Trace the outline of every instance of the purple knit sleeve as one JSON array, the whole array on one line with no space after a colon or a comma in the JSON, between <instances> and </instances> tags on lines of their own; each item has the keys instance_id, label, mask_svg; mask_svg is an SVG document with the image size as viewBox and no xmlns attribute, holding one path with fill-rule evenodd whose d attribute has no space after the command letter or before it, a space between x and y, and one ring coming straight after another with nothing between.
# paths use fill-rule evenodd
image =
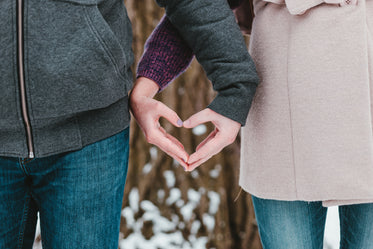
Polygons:
<instances>
[{"instance_id":1,"label":"purple knit sleeve","mask_svg":"<svg viewBox=\"0 0 373 249\"><path fill-rule=\"evenodd\" d=\"M157 83L161 91L171 82L187 69L194 56L193 52L189 46L184 41L176 29L165 15L161 20L148 39L145 44L145 50L138 65L137 72L137 78L142 76L151 79ZM245 0L228 0L229 5L233 9L240 5Z\"/></svg>"},{"instance_id":2,"label":"purple knit sleeve","mask_svg":"<svg viewBox=\"0 0 373 249\"><path fill-rule=\"evenodd\" d=\"M192 60L194 55L192 51L186 43L182 39L175 27L171 23L168 18L164 16L147 41L145 45L145 50L138 65L137 72L137 78L142 76L150 79L156 82L162 90L179 75L186 70Z\"/></svg>"}]
</instances>

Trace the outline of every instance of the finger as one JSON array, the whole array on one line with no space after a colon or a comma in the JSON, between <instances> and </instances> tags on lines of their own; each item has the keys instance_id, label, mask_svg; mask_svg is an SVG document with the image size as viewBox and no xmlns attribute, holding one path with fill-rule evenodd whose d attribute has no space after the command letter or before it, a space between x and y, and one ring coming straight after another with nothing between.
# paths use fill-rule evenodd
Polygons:
<instances>
[{"instance_id":1,"label":"finger","mask_svg":"<svg viewBox=\"0 0 373 249\"><path fill-rule=\"evenodd\" d=\"M183 150L185 150L185 149L182 143L177 139L171 135L167 133L166 132L165 136L178 146Z\"/></svg>"},{"instance_id":2,"label":"finger","mask_svg":"<svg viewBox=\"0 0 373 249\"><path fill-rule=\"evenodd\" d=\"M186 120L184 121L183 126L186 128L193 128L201 124L213 121L213 116L210 109L207 108L193 115Z\"/></svg>"},{"instance_id":3,"label":"finger","mask_svg":"<svg viewBox=\"0 0 373 249\"><path fill-rule=\"evenodd\" d=\"M215 130L208 135L208 137L207 137L197 146L196 151L197 151L209 141L215 137L217 132L216 128Z\"/></svg>"},{"instance_id":4,"label":"finger","mask_svg":"<svg viewBox=\"0 0 373 249\"><path fill-rule=\"evenodd\" d=\"M198 167L212 157L214 155L210 155L212 156L209 156L202 158L199 160L188 165L188 171L192 171L196 168ZM201 142L197 147L196 151L198 151L204 146L211 140L214 139L218 131L215 129L214 131L210 133L208 137ZM216 154L219 152L215 153Z\"/></svg>"},{"instance_id":5,"label":"finger","mask_svg":"<svg viewBox=\"0 0 373 249\"><path fill-rule=\"evenodd\" d=\"M174 126L179 127L183 126L183 123L179 116L178 116L176 112L175 112L167 106L161 102L158 101L157 103L157 107L159 115L159 117L163 117L167 119L168 121L174 125Z\"/></svg>"},{"instance_id":6,"label":"finger","mask_svg":"<svg viewBox=\"0 0 373 249\"><path fill-rule=\"evenodd\" d=\"M176 155L172 153L171 153L167 155L171 156L171 157L175 160L183 167L186 172L187 170L189 165L181 158Z\"/></svg>"},{"instance_id":7,"label":"finger","mask_svg":"<svg viewBox=\"0 0 373 249\"><path fill-rule=\"evenodd\" d=\"M184 170L187 170L188 164L187 165L187 160L186 160L182 157L179 156L178 153L174 153L174 151L172 150L168 150L163 147L163 146L155 144L157 146L168 155L174 159L182 166L183 166ZM174 146L175 148L175 145Z\"/></svg>"},{"instance_id":8,"label":"finger","mask_svg":"<svg viewBox=\"0 0 373 249\"><path fill-rule=\"evenodd\" d=\"M160 131L177 146L178 146L183 150L185 150L183 144L178 140L174 137L166 132L163 127L159 127ZM178 161L181 166L183 166L183 167L186 172L188 165L184 159L171 152L168 153L168 155L172 157L177 161ZM189 158L189 155L188 156Z\"/></svg>"},{"instance_id":9,"label":"finger","mask_svg":"<svg viewBox=\"0 0 373 249\"><path fill-rule=\"evenodd\" d=\"M214 155L218 153L225 147L226 143L225 139L218 133L217 133L214 138L213 138L208 141L189 157L188 164L190 165L203 159L207 159L205 161L212 157Z\"/></svg>"},{"instance_id":10,"label":"finger","mask_svg":"<svg viewBox=\"0 0 373 249\"><path fill-rule=\"evenodd\" d=\"M182 158L172 151L168 151L168 152L165 151L161 148L164 152L170 156L178 162L179 162L180 165L183 166L184 170L186 171L188 166L189 165L185 162L188 161ZM181 146L180 148L183 150L184 150L184 148L182 144L175 138L173 139L176 140L175 142L175 144L177 147L179 142ZM173 138L172 136L166 133L165 134L167 137L167 139L169 135L172 139ZM169 138L173 143L174 141L173 141ZM187 156L188 157L189 157L188 153Z\"/></svg>"},{"instance_id":11,"label":"finger","mask_svg":"<svg viewBox=\"0 0 373 249\"><path fill-rule=\"evenodd\" d=\"M187 167L186 171L190 172L192 171L208 160L210 158L204 158L206 159L202 159L192 164L189 164Z\"/></svg>"},{"instance_id":12,"label":"finger","mask_svg":"<svg viewBox=\"0 0 373 249\"><path fill-rule=\"evenodd\" d=\"M189 157L188 153L183 149L181 148L171 140L164 135L165 134L158 129L148 138L148 142L157 146L166 153L170 155L172 154L179 158L183 159L186 163Z\"/></svg>"},{"instance_id":13,"label":"finger","mask_svg":"<svg viewBox=\"0 0 373 249\"><path fill-rule=\"evenodd\" d=\"M185 149L182 143L177 139L168 133L167 133L163 127L159 127L159 128L164 135L178 146L182 149L185 150Z\"/></svg>"}]
</instances>

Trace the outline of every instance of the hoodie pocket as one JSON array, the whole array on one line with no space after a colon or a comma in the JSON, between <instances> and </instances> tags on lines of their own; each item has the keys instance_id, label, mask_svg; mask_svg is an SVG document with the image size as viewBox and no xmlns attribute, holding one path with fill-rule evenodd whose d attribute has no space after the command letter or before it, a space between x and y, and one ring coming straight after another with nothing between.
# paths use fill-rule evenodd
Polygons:
<instances>
[{"instance_id":1,"label":"hoodie pocket","mask_svg":"<svg viewBox=\"0 0 373 249\"><path fill-rule=\"evenodd\" d=\"M38 119L56 117L107 107L125 96L132 85L132 76L130 69L132 62L132 52L127 47L132 39L129 22L125 11L112 8L110 13L104 14L119 17L115 20L123 20L119 23L108 23L100 11L99 6L96 0L33 0L32 8L28 9L27 36L25 40L26 58L26 83L28 87L31 111L31 116ZM105 0L102 4L107 4L112 1Z\"/></svg>"},{"instance_id":2,"label":"hoodie pocket","mask_svg":"<svg viewBox=\"0 0 373 249\"><path fill-rule=\"evenodd\" d=\"M124 50L116 35L114 33L111 28L103 17L97 5L105 0L52 0L62 2L78 5L82 5L85 19L87 25L92 33L100 44L102 49L106 52L110 59L118 74L123 76L125 72L123 71L125 64L126 57L122 55L124 55ZM123 13L127 16L127 12Z\"/></svg>"},{"instance_id":3,"label":"hoodie pocket","mask_svg":"<svg viewBox=\"0 0 373 249\"><path fill-rule=\"evenodd\" d=\"M126 62L126 58L124 55L124 50L117 38L106 21L101 14L101 13L97 7L91 8L85 8L85 15L87 23L93 35L95 35L102 48L106 53L110 59L115 69L120 76L124 76L125 72L124 70Z\"/></svg>"}]
</instances>

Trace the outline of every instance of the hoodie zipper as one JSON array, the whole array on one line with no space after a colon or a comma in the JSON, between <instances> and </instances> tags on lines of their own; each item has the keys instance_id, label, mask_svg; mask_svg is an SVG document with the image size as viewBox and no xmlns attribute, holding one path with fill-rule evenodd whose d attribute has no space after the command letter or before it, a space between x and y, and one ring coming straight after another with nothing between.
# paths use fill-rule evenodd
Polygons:
<instances>
[{"instance_id":1,"label":"hoodie zipper","mask_svg":"<svg viewBox=\"0 0 373 249\"><path fill-rule=\"evenodd\" d=\"M26 92L25 88L24 65L24 50L23 43L24 37L23 28L24 30L23 21L23 0L17 0L17 29L18 51L18 67L19 81L20 93L21 103L22 115L26 131L27 142L28 150L28 158L34 158L34 151L32 137L32 132L28 112L27 107Z\"/></svg>"}]
</instances>

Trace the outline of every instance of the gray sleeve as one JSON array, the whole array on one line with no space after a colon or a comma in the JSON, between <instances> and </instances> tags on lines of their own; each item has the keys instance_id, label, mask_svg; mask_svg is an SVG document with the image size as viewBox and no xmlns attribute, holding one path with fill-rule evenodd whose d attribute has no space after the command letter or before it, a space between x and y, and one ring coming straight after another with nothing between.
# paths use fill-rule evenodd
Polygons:
<instances>
[{"instance_id":1,"label":"gray sleeve","mask_svg":"<svg viewBox=\"0 0 373 249\"><path fill-rule=\"evenodd\" d=\"M247 116L259 79L256 72L255 66L248 52L243 38L238 26L226 0L157 0L159 5L166 8L166 13L170 20L180 33L183 38L192 49L195 54L197 59L206 72L207 76L212 83L214 88L218 93L216 97L208 107L213 110L244 125L246 121Z\"/></svg>"}]
</instances>

